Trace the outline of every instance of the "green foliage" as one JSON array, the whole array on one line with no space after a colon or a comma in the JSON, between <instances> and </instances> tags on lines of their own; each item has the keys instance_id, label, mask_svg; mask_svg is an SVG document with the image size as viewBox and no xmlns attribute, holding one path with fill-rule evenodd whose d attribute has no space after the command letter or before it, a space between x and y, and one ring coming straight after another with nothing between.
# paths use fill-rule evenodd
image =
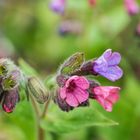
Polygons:
<instances>
[{"instance_id":1,"label":"green foliage","mask_svg":"<svg viewBox=\"0 0 140 140\"><path fill-rule=\"evenodd\" d=\"M9 135L7 139L8 140L17 140L21 139L22 140L26 140L30 139L31 140L35 140L36 136L36 126L34 113L32 109L31 105L26 99L25 101L21 101L21 102L17 104L16 108L13 113L9 114L2 114L3 120L3 125L1 125L3 132L4 131L5 131L5 133ZM10 131L10 133L7 129L6 131L7 127ZM12 137L10 137L10 134L12 134ZM2 128L4 128L5 127L6 128L4 129ZM4 126L4 127L3 127L2 126ZM30 131L31 130L33 131Z\"/></svg>"},{"instance_id":2,"label":"green foliage","mask_svg":"<svg viewBox=\"0 0 140 140\"><path fill-rule=\"evenodd\" d=\"M48 114L44 120L42 120L41 124L42 128L43 128L49 131L59 133L57 134L64 133L68 133L76 131L87 127L96 126L100 126L104 127L107 126L118 125L118 123L106 117L94 108L94 107L92 104L90 107L84 108L78 108L68 113L64 112L63 112L57 108L56 107L52 107L52 104Z\"/></svg>"},{"instance_id":3,"label":"green foliage","mask_svg":"<svg viewBox=\"0 0 140 140\"><path fill-rule=\"evenodd\" d=\"M35 69L30 66L28 66L30 65L26 63L23 59L19 59L18 63L19 61L19 65L20 67L27 76L34 76L38 75Z\"/></svg>"},{"instance_id":4,"label":"green foliage","mask_svg":"<svg viewBox=\"0 0 140 140\"><path fill-rule=\"evenodd\" d=\"M52 104L52 102L51 101L50 108L46 117L40 122L41 127L47 131L45 132L54 132L59 134L62 133L67 133L74 132L74 131L82 129L93 126L107 126L118 125L118 123L106 117L96 109L95 110L94 104L91 104L90 107L84 108L79 108L72 111L68 113L62 111L55 105L57 104ZM25 64L29 66L28 67L24 67L23 71L24 70L29 69L33 69L27 64ZM65 61L68 62L70 61ZM51 78L52 80L52 75ZM75 56L74 54L73 56ZM70 58L69 60L71 60ZM47 83L46 84L47 86Z\"/></svg>"}]
</instances>

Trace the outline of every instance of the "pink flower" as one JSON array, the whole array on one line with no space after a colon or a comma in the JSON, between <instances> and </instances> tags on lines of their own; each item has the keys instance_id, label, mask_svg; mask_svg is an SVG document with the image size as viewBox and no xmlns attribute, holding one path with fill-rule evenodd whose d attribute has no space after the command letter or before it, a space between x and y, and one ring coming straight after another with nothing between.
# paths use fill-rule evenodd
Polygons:
<instances>
[{"instance_id":1,"label":"pink flower","mask_svg":"<svg viewBox=\"0 0 140 140\"><path fill-rule=\"evenodd\" d=\"M138 13L139 11L139 7L137 2L135 1L137 0L124 0L126 9L129 15L134 15Z\"/></svg>"},{"instance_id":2,"label":"pink flower","mask_svg":"<svg viewBox=\"0 0 140 140\"><path fill-rule=\"evenodd\" d=\"M119 98L119 92L120 88L119 87L107 86L98 86L94 88L93 89L94 97L103 107L106 111L111 112L112 110L112 108L113 104L117 102Z\"/></svg>"},{"instance_id":3,"label":"pink flower","mask_svg":"<svg viewBox=\"0 0 140 140\"><path fill-rule=\"evenodd\" d=\"M89 83L87 79L85 77L81 76L73 76L69 78L65 83L64 87L60 88L60 97L64 100L65 100L67 104L73 107L76 107L87 100L88 100L89 95L87 91L87 90L89 87Z\"/></svg>"},{"instance_id":4,"label":"pink flower","mask_svg":"<svg viewBox=\"0 0 140 140\"><path fill-rule=\"evenodd\" d=\"M95 6L96 2L96 0L88 0L89 5L91 6Z\"/></svg>"},{"instance_id":5,"label":"pink flower","mask_svg":"<svg viewBox=\"0 0 140 140\"><path fill-rule=\"evenodd\" d=\"M58 13L63 14L65 10L66 2L66 0L51 0L50 8L55 12Z\"/></svg>"}]
</instances>

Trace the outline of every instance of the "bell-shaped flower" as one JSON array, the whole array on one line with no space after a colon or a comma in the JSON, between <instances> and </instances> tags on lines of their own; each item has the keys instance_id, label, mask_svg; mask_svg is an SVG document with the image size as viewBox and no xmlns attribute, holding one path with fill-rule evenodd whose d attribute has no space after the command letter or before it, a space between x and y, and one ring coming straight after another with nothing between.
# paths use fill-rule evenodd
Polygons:
<instances>
[{"instance_id":1,"label":"bell-shaped flower","mask_svg":"<svg viewBox=\"0 0 140 140\"><path fill-rule=\"evenodd\" d=\"M111 112L112 110L113 104L117 102L119 98L119 93L120 89L119 87L107 86L98 86L94 88L93 89L93 96L95 100L97 100L106 111Z\"/></svg>"},{"instance_id":2,"label":"bell-shaped flower","mask_svg":"<svg viewBox=\"0 0 140 140\"><path fill-rule=\"evenodd\" d=\"M93 66L93 71L98 74L103 76L112 81L115 81L121 78L123 74L123 73L122 69L117 65L119 64L121 60L121 55L117 52L113 52L113 54L111 49L109 49L105 51L99 58L94 61Z\"/></svg>"}]
</instances>

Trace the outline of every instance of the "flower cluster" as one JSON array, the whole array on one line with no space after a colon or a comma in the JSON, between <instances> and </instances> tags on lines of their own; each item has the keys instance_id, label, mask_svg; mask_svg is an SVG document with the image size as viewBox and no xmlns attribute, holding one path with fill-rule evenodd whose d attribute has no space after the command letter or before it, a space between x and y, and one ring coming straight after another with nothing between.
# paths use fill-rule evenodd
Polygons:
<instances>
[{"instance_id":1,"label":"flower cluster","mask_svg":"<svg viewBox=\"0 0 140 140\"><path fill-rule=\"evenodd\" d=\"M107 49L99 58L89 61L84 62L83 53L77 53L73 55L67 60L64 63L61 67L57 77L56 80L58 84L58 88L56 90L56 95L54 98L54 100L63 111L67 111L67 112L75 108L76 107L85 106L89 105L89 100L90 98L95 100L107 111L111 112L112 110L113 104L117 102L119 98L119 95L120 87L108 86L102 86L97 82L88 78L88 75L93 75L95 76L100 75L114 82L122 77L123 73L122 69L117 65L120 63L121 58L120 54L118 52L114 52L112 53L111 49Z\"/></svg>"},{"instance_id":2,"label":"flower cluster","mask_svg":"<svg viewBox=\"0 0 140 140\"><path fill-rule=\"evenodd\" d=\"M42 104L46 102L50 99L49 93L43 83L36 77L29 77L22 72L11 60L2 58L0 60L0 104L5 112L9 113L13 112L14 109L16 105L20 100L20 94L19 96L20 89L26 90L25 91L27 99L29 99L29 94L32 99L34 98L38 103ZM24 95L21 97L25 97Z\"/></svg>"},{"instance_id":3,"label":"flower cluster","mask_svg":"<svg viewBox=\"0 0 140 140\"><path fill-rule=\"evenodd\" d=\"M0 59L0 104L1 104L4 111L8 113L12 112L15 107L16 103L19 102L20 98L19 97L19 84L21 76L21 72L20 71L9 59Z\"/></svg>"},{"instance_id":4,"label":"flower cluster","mask_svg":"<svg viewBox=\"0 0 140 140\"><path fill-rule=\"evenodd\" d=\"M63 14L64 14L66 8L66 4L67 0L51 0L50 5L50 9L55 12L62 15ZM96 2L96 0L88 0L88 2L91 7L95 6Z\"/></svg>"}]
</instances>

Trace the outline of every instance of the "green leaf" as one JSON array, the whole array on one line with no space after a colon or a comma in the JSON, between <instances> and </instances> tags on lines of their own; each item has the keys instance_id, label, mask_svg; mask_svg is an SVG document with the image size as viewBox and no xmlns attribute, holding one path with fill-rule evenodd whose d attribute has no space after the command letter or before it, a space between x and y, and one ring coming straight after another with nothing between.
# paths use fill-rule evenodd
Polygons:
<instances>
[{"instance_id":1,"label":"green leaf","mask_svg":"<svg viewBox=\"0 0 140 140\"><path fill-rule=\"evenodd\" d=\"M25 138L24 134L19 127L18 127L13 124L14 125L6 124L5 124L1 122L0 129L0 140L26 140L26 136Z\"/></svg>"},{"instance_id":2,"label":"green leaf","mask_svg":"<svg viewBox=\"0 0 140 140\"><path fill-rule=\"evenodd\" d=\"M9 125L18 127L18 129L22 131L24 135L26 140L28 139L31 140L35 140L36 134L36 126L34 113L31 105L30 102L24 101L20 102L19 102L16 107L14 111L10 114L4 114L5 121L3 121L3 123L7 123L7 121ZM30 131L31 130L33 131Z\"/></svg>"},{"instance_id":3,"label":"green leaf","mask_svg":"<svg viewBox=\"0 0 140 140\"><path fill-rule=\"evenodd\" d=\"M63 112L57 108L58 109L55 109L51 108L48 115L45 119L41 121L41 124L42 128L47 130L50 131L58 133L66 133L71 132L84 128L92 126L106 126L117 125L119 124L115 122L106 117L91 106L90 107L82 108L78 108L72 111L67 113L68 112Z\"/></svg>"},{"instance_id":4,"label":"green leaf","mask_svg":"<svg viewBox=\"0 0 140 140\"><path fill-rule=\"evenodd\" d=\"M71 74L80 68L81 64L82 65L84 61L84 54L82 53L77 53L73 55L68 58L64 63L63 65L62 63L61 71L60 69L61 74L66 74L70 75Z\"/></svg>"}]
</instances>

